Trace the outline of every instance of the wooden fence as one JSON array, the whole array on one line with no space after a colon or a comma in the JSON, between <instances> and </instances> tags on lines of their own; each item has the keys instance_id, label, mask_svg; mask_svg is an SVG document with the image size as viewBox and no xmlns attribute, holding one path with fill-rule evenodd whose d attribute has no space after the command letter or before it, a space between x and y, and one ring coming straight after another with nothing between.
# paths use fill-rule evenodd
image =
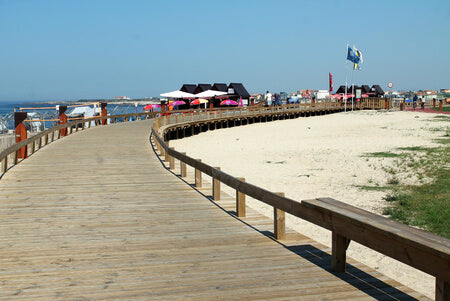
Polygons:
<instances>
[{"instance_id":1,"label":"wooden fence","mask_svg":"<svg viewBox=\"0 0 450 301\"><path fill-rule=\"evenodd\" d=\"M152 136L158 149L168 162L171 169L175 167L175 159L180 161L181 177L186 176L186 164L195 169L195 186L201 186L202 174L210 176L213 184L212 195L214 200L220 200L220 182L236 190L236 210L238 218L245 216L245 196L251 197L273 207L274 213L274 236L278 239L284 238L284 217L287 213L332 231L332 267L334 272L344 272L346 268L346 251L349 244L352 240L381 253L436 277L436 285L435 300L449 300L450 288L450 240L391 220L330 198L296 201L246 182L244 178L237 178L222 171L217 167L212 167L198 159L192 158L169 147L168 134L171 130L180 126L197 126L200 120L206 121L207 116L201 113L192 113L189 117L189 121L181 121L173 117L169 118L163 117L157 118L152 130ZM255 115L274 114L280 113L272 109L264 112L250 113ZM303 107L297 110L317 110L316 107ZM332 111L335 105L325 106L320 108ZM282 108L286 112L294 108ZM218 120L224 116L213 116ZM236 111L230 118L235 118Z\"/></svg>"},{"instance_id":2,"label":"wooden fence","mask_svg":"<svg viewBox=\"0 0 450 301\"><path fill-rule=\"evenodd\" d=\"M200 187L202 173L212 177L213 181L212 195L215 200L220 200L220 184L222 183L236 190L236 210L238 216L245 216L245 195L274 207L274 234L277 239L284 238L284 214L288 213L308 221L332 231L332 267L335 272L344 272L346 265L346 249L352 240L425 272L436 277L436 300L449 300L450 288L450 240L396 222L332 199L319 199L296 201L248 183L242 178L237 178L205 163L192 158L169 147L170 132L177 127L195 127L202 123L214 124L226 120L251 120L259 122L302 116L338 112L343 110L343 103L319 103L315 104L296 104L277 107L270 107L223 109L188 110L160 113L144 113L97 117L82 120L56 126L18 143L1 152L2 174L11 166L18 163L18 150L25 146L29 146L29 155L55 140L61 138L60 130L67 128L69 134L84 129L92 124L99 125L103 119L109 119L110 123L115 123L122 119L126 122L130 117L138 120L157 117L153 123L152 136L157 147L170 164L170 168L174 168L176 158L181 163L181 176L185 176L187 164L195 169L195 185ZM385 103L373 101L360 107L371 106L376 109L384 109ZM244 122L236 122L233 126L248 124ZM12 154L12 163L7 161ZM201 129L208 130L208 126Z\"/></svg>"}]
</instances>

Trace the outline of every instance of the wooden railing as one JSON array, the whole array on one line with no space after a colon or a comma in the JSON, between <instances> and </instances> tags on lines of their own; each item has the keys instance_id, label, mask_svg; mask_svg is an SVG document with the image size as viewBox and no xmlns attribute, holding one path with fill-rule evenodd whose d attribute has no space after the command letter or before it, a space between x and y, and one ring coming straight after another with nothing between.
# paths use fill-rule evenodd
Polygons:
<instances>
[{"instance_id":1,"label":"wooden railing","mask_svg":"<svg viewBox=\"0 0 450 301\"><path fill-rule=\"evenodd\" d=\"M212 196L216 200L220 200L220 184L222 183L236 190L236 212L239 217L245 216L245 195L274 207L274 235L276 239L284 239L284 214L288 213L308 221L332 231L332 265L335 272L344 272L346 265L346 249L352 240L425 272L436 277L436 300L448 300L450 292L450 240L407 226L332 199L320 199L297 201L287 198L283 194L271 192L221 171L219 167L212 167L205 163L192 158L169 147L169 142L164 139L164 133L181 124L188 126L199 122L237 118L250 118L254 116L274 116L286 114L313 112L334 112L342 110L342 103L319 103L315 104L295 104L277 107L192 110L165 112L162 116L155 119L152 130L152 136L158 148L173 169L175 165L175 159L179 159L181 166L181 176L186 176L186 164L195 169L195 186L201 186L201 173L211 176L213 180ZM25 146L30 146L29 155L55 140L61 138L59 130L67 128L69 134L92 125L99 125L103 119L109 119L112 124L121 119L126 122L130 117L139 120L161 116L159 112L95 117L59 125L13 145L0 153L0 160L2 164L2 173L6 172L9 166L18 163L17 154L18 150ZM8 158L13 155L12 164L8 164ZM381 109L384 104L380 102L376 108Z\"/></svg>"},{"instance_id":2,"label":"wooden railing","mask_svg":"<svg viewBox=\"0 0 450 301\"><path fill-rule=\"evenodd\" d=\"M68 129L67 134L71 134L75 132L89 128L93 125L100 125L106 118L111 125L120 121L126 122L131 118L137 120L153 118L162 114L164 117L163 122L166 118L170 119L170 122L178 120L193 120L190 116L199 119L201 115L204 118L209 118L212 116L220 116L222 117L254 114L276 112L286 112L298 108L306 108L312 106L311 104L303 104L301 105L295 105L265 108L253 108L249 107L241 108L224 108L202 109L193 109L173 111L133 113L107 116L101 116L72 121L65 124L61 124L36 134L31 137L13 145L0 152L1 171L0 175L4 174L10 167L15 165L20 162L18 155L19 150L26 146L28 155L32 154L48 144L65 136L60 136L60 130L64 129ZM315 104L314 106L318 109L324 106L324 104ZM333 106L340 106L337 103Z\"/></svg>"},{"instance_id":3,"label":"wooden railing","mask_svg":"<svg viewBox=\"0 0 450 301\"><path fill-rule=\"evenodd\" d=\"M327 198L297 201L285 197L281 194L272 192L247 182L242 178L237 178L220 170L220 167L212 167L198 159L192 158L169 147L169 142L164 139L167 132L181 124L195 126L199 121L217 118L232 118L240 115L247 116L262 114L273 114L295 110L317 110L318 106L295 105L278 108L263 108L253 111L232 111L233 116L222 116L230 112L221 112L216 115L201 113L193 113L184 120L180 120L173 116L157 118L153 125L152 136L157 148L169 164L169 168L174 169L176 159L180 161L180 169L182 177L186 176L186 164L195 169L195 186L201 186L202 174L206 174L212 178L212 195L214 200L220 200L220 182L236 190L236 210L238 218L245 216L245 196L251 197L273 207L274 211L274 237L281 240L284 236L284 215L287 213L332 231L332 267L334 272L344 272L346 267L346 251L351 239L365 246L436 277L435 300L449 300L450 288L450 240L388 219L341 202ZM320 109L332 109L336 104L324 105Z\"/></svg>"},{"instance_id":4,"label":"wooden railing","mask_svg":"<svg viewBox=\"0 0 450 301\"><path fill-rule=\"evenodd\" d=\"M125 121L131 117L137 120L145 118L153 118L159 115L159 113L154 112L150 113L126 114L110 116L102 116L82 119L82 120L73 121L50 128L20 142L16 143L2 151L0 154L1 170L1 174L4 174L10 167L19 163L18 154L19 150L27 146L27 156L30 155L39 150L48 144L63 137L60 130L67 129L67 134L71 134L91 127L93 125L100 125L102 120L109 119L111 123L117 123L119 118Z\"/></svg>"}]
</instances>

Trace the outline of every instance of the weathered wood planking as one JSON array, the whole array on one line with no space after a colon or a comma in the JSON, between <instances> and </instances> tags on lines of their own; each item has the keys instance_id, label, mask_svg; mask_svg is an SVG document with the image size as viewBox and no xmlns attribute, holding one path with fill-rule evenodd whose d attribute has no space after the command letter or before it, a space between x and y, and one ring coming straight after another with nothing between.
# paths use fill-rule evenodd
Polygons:
<instances>
[{"instance_id":1,"label":"weathered wood planking","mask_svg":"<svg viewBox=\"0 0 450 301\"><path fill-rule=\"evenodd\" d=\"M248 209L242 221L232 216L166 170L152 151L149 140L151 120L92 128L56 141L13 168L0 180L0 300L90 300L94 299L149 300L203 300L220 299L235 300L254 299L315 300L406 299L416 298L426 300L423 296L356 262L350 261L355 267L341 277L331 273L329 250L308 238L288 230L286 243L280 244L245 224L270 232L271 221ZM218 203L235 211L235 203L224 196ZM188 178L194 178L193 170L188 170Z\"/></svg>"}]
</instances>

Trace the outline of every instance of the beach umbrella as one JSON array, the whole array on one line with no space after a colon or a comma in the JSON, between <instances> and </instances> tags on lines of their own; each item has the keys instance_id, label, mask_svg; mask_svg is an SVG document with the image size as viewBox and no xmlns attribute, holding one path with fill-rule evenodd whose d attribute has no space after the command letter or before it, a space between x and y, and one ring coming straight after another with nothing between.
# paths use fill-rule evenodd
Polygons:
<instances>
[{"instance_id":1,"label":"beach umbrella","mask_svg":"<svg viewBox=\"0 0 450 301\"><path fill-rule=\"evenodd\" d=\"M196 99L190 102L192 103L189 104L194 105L204 104L208 103L208 100L207 99L197 98L199 99Z\"/></svg>"},{"instance_id":2,"label":"beach umbrella","mask_svg":"<svg viewBox=\"0 0 450 301\"><path fill-rule=\"evenodd\" d=\"M143 110L150 110L155 108L159 108L160 106L160 104L149 104L145 106L144 106Z\"/></svg>"},{"instance_id":3,"label":"beach umbrella","mask_svg":"<svg viewBox=\"0 0 450 301\"><path fill-rule=\"evenodd\" d=\"M235 101L230 99L227 99L223 101L219 104L222 105L237 105L239 104Z\"/></svg>"},{"instance_id":4,"label":"beach umbrella","mask_svg":"<svg viewBox=\"0 0 450 301\"><path fill-rule=\"evenodd\" d=\"M183 105L187 103L185 101L177 100L178 101L173 101L168 105L170 106L174 106Z\"/></svg>"},{"instance_id":5,"label":"beach umbrella","mask_svg":"<svg viewBox=\"0 0 450 301\"><path fill-rule=\"evenodd\" d=\"M159 95L163 97L174 98L195 98L195 95L193 94L182 91L171 91L173 92L169 92L165 93Z\"/></svg>"},{"instance_id":6,"label":"beach umbrella","mask_svg":"<svg viewBox=\"0 0 450 301\"><path fill-rule=\"evenodd\" d=\"M244 107L243 101L241 96L240 98L238 107L239 106L240 107Z\"/></svg>"},{"instance_id":7,"label":"beach umbrella","mask_svg":"<svg viewBox=\"0 0 450 301\"><path fill-rule=\"evenodd\" d=\"M211 90L205 90L205 91L195 94L195 97L202 98L210 98L212 97L225 95L228 93L226 92Z\"/></svg>"}]
</instances>

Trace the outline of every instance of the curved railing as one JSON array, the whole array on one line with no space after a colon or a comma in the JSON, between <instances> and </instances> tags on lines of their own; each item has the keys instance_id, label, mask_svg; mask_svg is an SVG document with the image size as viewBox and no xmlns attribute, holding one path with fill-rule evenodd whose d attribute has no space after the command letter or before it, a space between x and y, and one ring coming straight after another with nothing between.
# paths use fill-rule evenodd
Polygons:
<instances>
[{"instance_id":1,"label":"curved railing","mask_svg":"<svg viewBox=\"0 0 450 301\"><path fill-rule=\"evenodd\" d=\"M212 196L214 200L220 200L220 182L236 190L236 213L239 218L245 216L245 196L249 196L274 208L274 235L276 239L283 239L285 234L284 215L287 213L332 231L332 266L334 272L344 272L346 268L346 251L351 240L355 241L372 249L436 277L435 300L448 300L450 292L450 240L388 219L341 202L328 198L298 201L290 199L247 182L242 178L235 177L207 164L169 147L170 131L179 127L193 127L203 123L210 123L220 119L245 118L253 118L253 116L266 116L278 114L282 112L287 113L314 111L319 110L318 106L303 106L299 105L276 108L264 108L253 110L228 112L216 115L201 113L193 113L182 120L174 116L157 118L153 125L152 132L153 141L160 152L169 163L170 169L174 168L176 159L180 161L181 177L185 177L187 164L195 169L195 186L201 186L201 173L206 174L212 178ZM337 107L333 104L320 106L322 110L333 112Z\"/></svg>"},{"instance_id":2,"label":"curved railing","mask_svg":"<svg viewBox=\"0 0 450 301\"><path fill-rule=\"evenodd\" d=\"M276 239L282 239L284 235L284 216L286 212L332 231L332 269L337 272L345 271L346 263L346 249L352 240L425 272L436 277L436 300L447 300L450 293L450 240L401 224L332 199L320 199L297 201L269 191L228 174L199 160L192 158L169 147L170 131L178 127L188 128L208 123L238 120L233 126L251 123L240 121L251 120L258 122L316 114L322 114L343 111L342 103L318 103L316 104L297 104L274 107L190 110L150 113L136 113L95 117L56 126L18 143L1 152L2 173L6 172L9 166L19 163L17 153L23 146L30 146L29 155L60 137L60 130L68 128L68 134L93 125L100 125L102 120L109 119L110 123L117 123L119 119L126 121L131 117L137 120L158 117L153 124L152 136L157 147L170 163L170 168L174 168L174 159L181 161L181 175L186 176L186 164L195 169L196 183L201 181L201 173L211 176L213 180L212 196L216 200L220 200L220 182L236 190L236 212L239 217L245 216L245 195L274 207L274 233ZM374 108L383 109L383 102L377 105L371 104ZM8 158L13 155L12 164L8 164Z\"/></svg>"},{"instance_id":3,"label":"curved railing","mask_svg":"<svg viewBox=\"0 0 450 301\"><path fill-rule=\"evenodd\" d=\"M71 134L80 130L84 130L86 128L90 128L92 124L96 125L100 125L104 119L109 119L111 123L117 123L118 119L122 118L125 122L128 118L133 117L137 120L144 118L153 118L159 115L159 112L152 112L150 113L147 112L143 113L138 113L109 116L100 116L74 121L59 125L43 131L31 137L12 145L1 152L0 153L1 171L2 175L12 166L19 163L18 154L19 150L27 146L27 156L32 154L46 145L58 139L62 138L60 130L67 129L67 134ZM11 158L11 162L9 162Z\"/></svg>"}]
</instances>

